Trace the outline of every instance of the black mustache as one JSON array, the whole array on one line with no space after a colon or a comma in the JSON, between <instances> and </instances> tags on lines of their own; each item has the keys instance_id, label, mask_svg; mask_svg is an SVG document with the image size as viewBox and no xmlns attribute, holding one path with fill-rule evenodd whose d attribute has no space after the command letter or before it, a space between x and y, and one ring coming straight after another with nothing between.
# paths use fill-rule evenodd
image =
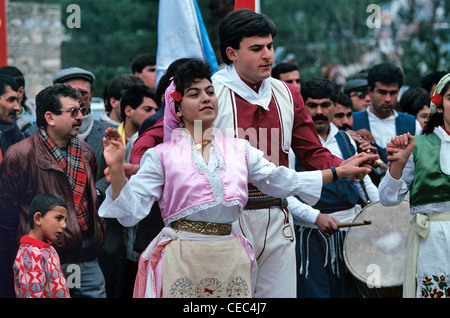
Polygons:
<instances>
[{"instance_id":1,"label":"black mustache","mask_svg":"<svg viewBox=\"0 0 450 318\"><path fill-rule=\"evenodd\" d=\"M345 130L350 129L351 131L352 127L351 126L347 124L343 124L340 128L340 130Z\"/></svg>"},{"instance_id":2,"label":"black mustache","mask_svg":"<svg viewBox=\"0 0 450 318\"><path fill-rule=\"evenodd\" d=\"M328 119L328 117L324 115L319 115L321 114L317 115L316 115L312 117L313 121L320 120L327 121Z\"/></svg>"}]
</instances>

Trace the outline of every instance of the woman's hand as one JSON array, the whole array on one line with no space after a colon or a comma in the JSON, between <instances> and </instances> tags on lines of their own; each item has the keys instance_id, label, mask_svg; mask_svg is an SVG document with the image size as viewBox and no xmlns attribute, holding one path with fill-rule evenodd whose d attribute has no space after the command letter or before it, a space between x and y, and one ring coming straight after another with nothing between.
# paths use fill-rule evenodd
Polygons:
<instances>
[{"instance_id":1,"label":"woman's hand","mask_svg":"<svg viewBox=\"0 0 450 318\"><path fill-rule=\"evenodd\" d=\"M409 133L401 135L391 138L391 142L387 144L386 153L387 151L387 158L390 162L389 161L389 165L393 162L399 160L403 160L406 162L413 150L415 144L414 137Z\"/></svg>"},{"instance_id":2,"label":"woman's hand","mask_svg":"<svg viewBox=\"0 0 450 318\"><path fill-rule=\"evenodd\" d=\"M387 151L388 155L390 169L390 173L393 178L397 180L401 178L404 168L409 158L413 151L415 144L414 137L409 133L407 133L399 136L393 137L388 145Z\"/></svg>"},{"instance_id":3,"label":"woman's hand","mask_svg":"<svg viewBox=\"0 0 450 318\"><path fill-rule=\"evenodd\" d=\"M104 150L104 157L107 164L108 164L109 170L108 178L111 182L112 194L113 199L115 199L119 196L121 191L127 182L124 171L123 167L125 158L125 148L121 137L119 133L116 129L108 128L105 132L106 137L103 138Z\"/></svg>"},{"instance_id":4,"label":"woman's hand","mask_svg":"<svg viewBox=\"0 0 450 318\"><path fill-rule=\"evenodd\" d=\"M121 137L119 133L116 129L111 128L107 128L105 132L106 137L103 138L104 152L104 157L106 162L108 166L123 165L125 158L125 148Z\"/></svg>"}]
</instances>

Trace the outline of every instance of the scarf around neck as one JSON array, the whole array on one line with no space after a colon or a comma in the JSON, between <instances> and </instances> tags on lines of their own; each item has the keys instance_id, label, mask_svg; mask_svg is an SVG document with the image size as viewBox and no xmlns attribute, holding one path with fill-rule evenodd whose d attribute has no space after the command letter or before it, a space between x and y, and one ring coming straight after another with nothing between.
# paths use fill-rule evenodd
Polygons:
<instances>
[{"instance_id":1,"label":"scarf around neck","mask_svg":"<svg viewBox=\"0 0 450 318\"><path fill-rule=\"evenodd\" d=\"M115 127L116 128L121 124L109 118L109 114L105 111L103 112L102 112L100 116L100 120L105 122Z\"/></svg>"},{"instance_id":2,"label":"scarf around neck","mask_svg":"<svg viewBox=\"0 0 450 318\"><path fill-rule=\"evenodd\" d=\"M88 210L88 206L86 189L87 183L87 173L84 164L80 142L77 136L71 139L67 147L67 159L64 155L61 149L54 142L43 127L39 127L39 131L41 138L45 146L66 174L67 177L72 190L73 198L78 221L83 231L88 230L88 221L89 217Z\"/></svg>"},{"instance_id":3,"label":"scarf around neck","mask_svg":"<svg viewBox=\"0 0 450 318\"><path fill-rule=\"evenodd\" d=\"M258 92L256 92L243 81L232 64L230 64L223 69L213 75L212 79L222 84L227 87L248 102L252 104L258 105L262 107L266 110L270 109L269 108L269 104L271 100L272 96L271 83L271 77L267 78L263 80Z\"/></svg>"},{"instance_id":4,"label":"scarf around neck","mask_svg":"<svg viewBox=\"0 0 450 318\"><path fill-rule=\"evenodd\" d=\"M81 125L78 132L78 137L84 140L86 140L92 129L94 122L94 118L92 110L89 114L83 116L82 124Z\"/></svg>"}]
</instances>

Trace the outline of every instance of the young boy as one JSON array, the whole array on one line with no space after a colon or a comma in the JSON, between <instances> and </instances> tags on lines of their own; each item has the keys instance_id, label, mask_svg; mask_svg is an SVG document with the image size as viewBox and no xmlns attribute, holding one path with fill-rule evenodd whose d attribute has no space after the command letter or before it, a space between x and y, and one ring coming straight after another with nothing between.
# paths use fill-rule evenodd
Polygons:
<instances>
[{"instance_id":1,"label":"young boy","mask_svg":"<svg viewBox=\"0 0 450 318\"><path fill-rule=\"evenodd\" d=\"M15 286L16 298L70 298L70 295L66 280L61 270L59 256L51 243L62 233L66 226L67 206L63 200L50 194L39 194L32 201L30 205L29 215L30 231L28 235L24 235L20 241L20 246L13 266Z\"/></svg>"}]
</instances>

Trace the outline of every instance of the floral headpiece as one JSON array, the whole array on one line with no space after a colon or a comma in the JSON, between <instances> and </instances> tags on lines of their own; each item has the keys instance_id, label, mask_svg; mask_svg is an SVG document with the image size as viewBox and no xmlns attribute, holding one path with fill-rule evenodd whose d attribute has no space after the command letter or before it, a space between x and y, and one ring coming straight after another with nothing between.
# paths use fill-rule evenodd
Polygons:
<instances>
[{"instance_id":1,"label":"floral headpiece","mask_svg":"<svg viewBox=\"0 0 450 318\"><path fill-rule=\"evenodd\" d=\"M439 108L442 106L443 98L440 94L436 93L432 96L431 100L436 107Z\"/></svg>"},{"instance_id":2,"label":"floral headpiece","mask_svg":"<svg viewBox=\"0 0 450 318\"><path fill-rule=\"evenodd\" d=\"M180 102L182 100L182 96L181 93L175 90L176 91L173 91L170 95L175 101Z\"/></svg>"},{"instance_id":3,"label":"floral headpiece","mask_svg":"<svg viewBox=\"0 0 450 318\"><path fill-rule=\"evenodd\" d=\"M437 85L431 100L430 106L431 114L433 114L438 110L436 109L442 107L443 101L443 97L441 94L444 87L450 80L450 73L448 74L447 74L443 77L441 79Z\"/></svg>"}]
</instances>

